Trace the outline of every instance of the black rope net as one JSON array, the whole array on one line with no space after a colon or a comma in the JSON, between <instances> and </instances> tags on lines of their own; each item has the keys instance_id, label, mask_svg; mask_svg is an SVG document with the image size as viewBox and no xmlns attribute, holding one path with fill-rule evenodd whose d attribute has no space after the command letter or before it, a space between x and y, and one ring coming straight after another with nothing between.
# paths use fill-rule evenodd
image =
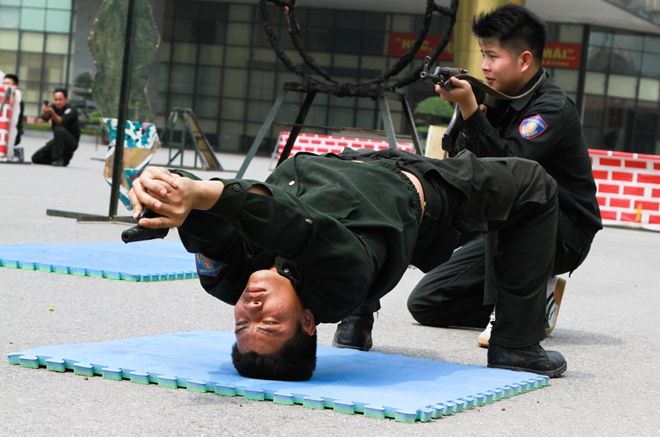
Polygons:
<instances>
[{"instance_id":1,"label":"black rope net","mask_svg":"<svg viewBox=\"0 0 660 437\"><path fill-rule=\"evenodd\" d=\"M260 5L263 27L270 42L277 55L287 69L299 76L302 80L301 88L307 91L324 93L342 97L379 97L385 90L394 91L419 80L423 67L423 63L407 75L398 79L391 84L392 78L408 67L425 40L434 14L438 14L448 18L449 24L442 34L441 38L430 54L431 63L435 62L447 45L455 23L459 0L451 0L450 7L437 5L434 0L427 0L426 9L420 30L416 39L409 49L393 64L386 69L380 76L365 82L349 83L341 83L330 75L309 53L304 47L300 33L300 28L295 15L295 0L260 0ZM268 3L272 3L277 6L282 7L288 22L288 32L292 43L306 65L323 79L312 77L290 59L280 44L269 22Z\"/></svg>"}]
</instances>

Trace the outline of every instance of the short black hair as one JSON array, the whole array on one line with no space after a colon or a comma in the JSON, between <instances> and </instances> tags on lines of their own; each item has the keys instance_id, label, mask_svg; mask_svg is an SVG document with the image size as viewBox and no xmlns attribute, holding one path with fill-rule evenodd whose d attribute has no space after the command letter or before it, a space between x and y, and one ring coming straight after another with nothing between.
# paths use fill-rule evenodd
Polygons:
<instances>
[{"instance_id":1,"label":"short black hair","mask_svg":"<svg viewBox=\"0 0 660 437\"><path fill-rule=\"evenodd\" d=\"M547 25L536 14L521 6L513 4L508 4L488 13L483 13L473 20L472 29L475 36L481 40L491 38L497 40L503 48L517 55L528 49L532 54L534 59L541 65L546 39Z\"/></svg>"},{"instance_id":2,"label":"short black hair","mask_svg":"<svg viewBox=\"0 0 660 437\"><path fill-rule=\"evenodd\" d=\"M3 77L6 79L11 79L17 87L19 84L19 80L17 75L11 74L7 74Z\"/></svg>"},{"instance_id":3,"label":"short black hair","mask_svg":"<svg viewBox=\"0 0 660 437\"><path fill-rule=\"evenodd\" d=\"M68 98L68 92L66 88L60 87L56 87L53 92L53 94L57 93L59 92L63 94L65 98Z\"/></svg>"},{"instance_id":4,"label":"short black hair","mask_svg":"<svg viewBox=\"0 0 660 437\"><path fill-rule=\"evenodd\" d=\"M289 381L305 381L311 378L316 366L316 358L317 336L315 331L313 335L308 335L299 324L292 338L285 343L276 354L272 355L259 354L253 351L245 353L240 352L236 343L232 346L232 363L240 375L250 378Z\"/></svg>"}]
</instances>

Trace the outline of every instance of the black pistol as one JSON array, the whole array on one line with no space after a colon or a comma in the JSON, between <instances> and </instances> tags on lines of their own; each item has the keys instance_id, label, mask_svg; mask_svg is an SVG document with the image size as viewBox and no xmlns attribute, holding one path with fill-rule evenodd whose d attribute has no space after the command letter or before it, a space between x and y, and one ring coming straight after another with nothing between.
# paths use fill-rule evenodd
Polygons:
<instances>
[{"instance_id":1,"label":"black pistol","mask_svg":"<svg viewBox=\"0 0 660 437\"><path fill-rule=\"evenodd\" d=\"M147 228L137 225L123 231L121 235L122 240L126 243L155 239L159 238L163 238L169 233L169 228ZM153 218L161 216L150 209L144 209L139 215L137 220L144 218Z\"/></svg>"},{"instance_id":2,"label":"black pistol","mask_svg":"<svg viewBox=\"0 0 660 437\"><path fill-rule=\"evenodd\" d=\"M467 70L459 68L441 67L436 67L432 74L429 70L431 59L428 55L424 63L423 70L420 74L420 78L424 81L439 85L446 91L452 90L453 86L450 80L451 77L461 74L466 74Z\"/></svg>"}]
</instances>

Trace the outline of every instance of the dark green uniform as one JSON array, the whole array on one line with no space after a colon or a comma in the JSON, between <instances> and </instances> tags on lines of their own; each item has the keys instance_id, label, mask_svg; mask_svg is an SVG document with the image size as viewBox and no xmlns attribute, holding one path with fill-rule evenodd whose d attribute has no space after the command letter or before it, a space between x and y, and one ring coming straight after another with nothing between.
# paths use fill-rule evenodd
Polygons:
<instances>
[{"instance_id":1,"label":"dark green uniform","mask_svg":"<svg viewBox=\"0 0 660 437\"><path fill-rule=\"evenodd\" d=\"M61 159L64 166L68 165L75 151L78 147L79 140L81 133L77 110L67 104L59 111L52 103L51 106L57 114L62 120L59 125L53 123L52 127L54 138L48 142L41 148L34 153L31 159L33 163L49 165Z\"/></svg>"},{"instance_id":2,"label":"dark green uniform","mask_svg":"<svg viewBox=\"0 0 660 437\"><path fill-rule=\"evenodd\" d=\"M497 109L489 108L486 116L479 110L459 126L463 134L459 139L459 145L482 157L500 157L515 156L537 161L558 184L559 210L555 263L551 274L556 275L575 270L587 256L594 236L602 227L589 154L583 137L580 119L573 103L551 77L547 76L540 88L527 96L507 103ZM422 324L437 326L459 325L484 328L497 298L497 284L493 277L492 252L497 250L497 237L492 235L487 238L479 237L455 252L450 261L427 274L413 291L409 299L408 306L414 318ZM530 89L544 72L542 68L522 90L520 95ZM498 315L503 305L497 305Z\"/></svg>"},{"instance_id":3,"label":"dark green uniform","mask_svg":"<svg viewBox=\"0 0 660 437\"><path fill-rule=\"evenodd\" d=\"M510 307L526 307L525 317L502 317L510 323L501 336L501 344L512 347L538 343L544 336L545 283L551 271L556 230L557 199L556 184L537 163L518 159L478 159L467 151L452 160L438 161L403 152L389 150L363 153L348 150L340 155L315 155L299 153L276 168L265 183L227 178L222 196L209 211L193 210L178 231L187 250L196 254L200 282L209 293L229 304L236 304L251 272L275 266L280 274L290 279L302 301L313 313L318 324L336 322L355 311L360 306L377 300L394 288L411 263L427 269L446 261L460 242L461 235L499 230L500 241L508 243L510 250L497 255L501 300L510 302ZM421 207L417 191L400 169L411 171L419 177L424 187L426 208L420 224ZM249 193L247 189L256 184L264 185L272 196Z\"/></svg>"}]
</instances>

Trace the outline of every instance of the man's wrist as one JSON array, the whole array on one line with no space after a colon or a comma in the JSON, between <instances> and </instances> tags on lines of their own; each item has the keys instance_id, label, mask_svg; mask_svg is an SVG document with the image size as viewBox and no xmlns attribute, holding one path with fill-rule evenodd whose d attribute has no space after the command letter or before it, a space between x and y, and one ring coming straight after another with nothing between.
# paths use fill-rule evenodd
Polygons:
<instances>
[{"instance_id":1,"label":"man's wrist","mask_svg":"<svg viewBox=\"0 0 660 437\"><path fill-rule=\"evenodd\" d=\"M219 180L212 180L210 181L193 181L194 191L194 201L193 208L196 209L207 211L213 207L218 201L222 194L225 184Z\"/></svg>"}]
</instances>

